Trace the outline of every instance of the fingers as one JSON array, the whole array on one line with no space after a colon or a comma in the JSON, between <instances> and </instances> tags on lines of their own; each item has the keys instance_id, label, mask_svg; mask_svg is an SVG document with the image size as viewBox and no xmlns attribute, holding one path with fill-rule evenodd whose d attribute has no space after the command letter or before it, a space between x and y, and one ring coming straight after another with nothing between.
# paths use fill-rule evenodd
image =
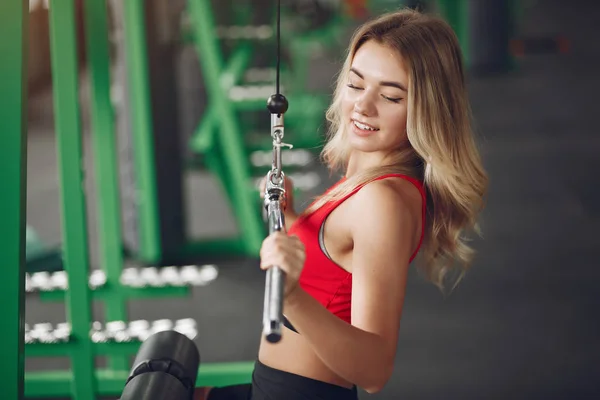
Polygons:
<instances>
[{"instance_id":1,"label":"fingers","mask_svg":"<svg viewBox=\"0 0 600 400\"><path fill-rule=\"evenodd\" d=\"M304 266L306 256L303 244L297 236L290 236L283 232L275 232L267 237L263 242L260 252L260 269L266 270L274 266L280 268L286 275L284 291L285 296L292 292L299 283L300 276Z\"/></svg>"},{"instance_id":2,"label":"fingers","mask_svg":"<svg viewBox=\"0 0 600 400\"><path fill-rule=\"evenodd\" d=\"M260 268L264 270L273 266L277 266L283 269L287 274L298 275L303 267L305 259L305 252L304 245L297 236L289 236L285 233L281 232L275 232L267 237L263 242L260 251Z\"/></svg>"},{"instance_id":3,"label":"fingers","mask_svg":"<svg viewBox=\"0 0 600 400\"><path fill-rule=\"evenodd\" d=\"M272 248L277 251L284 252L291 249L297 250L304 251L304 245L300 239L295 235L289 235L283 232L274 232L267 237L263 242L262 248Z\"/></svg>"}]
</instances>

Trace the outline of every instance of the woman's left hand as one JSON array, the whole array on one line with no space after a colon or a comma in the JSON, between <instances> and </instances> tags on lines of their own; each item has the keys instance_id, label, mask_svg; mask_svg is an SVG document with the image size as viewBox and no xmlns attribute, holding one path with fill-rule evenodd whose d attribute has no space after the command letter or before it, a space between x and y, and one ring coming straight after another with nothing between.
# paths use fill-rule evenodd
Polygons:
<instances>
[{"instance_id":1,"label":"woman's left hand","mask_svg":"<svg viewBox=\"0 0 600 400\"><path fill-rule=\"evenodd\" d=\"M274 232L263 241L260 253L260 265L261 269L265 270L273 266L281 268L286 274L284 293L284 297L286 297L295 290L298 285L298 281L306 258L304 246L297 236L289 236L285 233L281 232Z\"/></svg>"}]
</instances>

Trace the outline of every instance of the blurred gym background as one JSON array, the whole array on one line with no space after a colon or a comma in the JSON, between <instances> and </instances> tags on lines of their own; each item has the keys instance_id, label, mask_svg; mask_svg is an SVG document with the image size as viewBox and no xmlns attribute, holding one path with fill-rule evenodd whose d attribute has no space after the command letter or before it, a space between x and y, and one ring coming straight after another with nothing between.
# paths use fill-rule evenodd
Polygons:
<instances>
[{"instance_id":1,"label":"blurred gym background","mask_svg":"<svg viewBox=\"0 0 600 400\"><path fill-rule=\"evenodd\" d=\"M483 240L476 240L477 257L472 269L454 293L446 298L413 271L408 287L394 375L382 393L360 396L365 399L600 399L599 276L600 189L596 178L600 168L596 91L600 89L600 4L594 1L522 0L376 1L282 0L282 91L289 99L285 141L295 146L284 159L284 171L296 180L298 210L335 180L317 160L326 125L323 115L352 30L369 17L407 5L445 16L454 27L465 51L475 126L491 181L488 205L482 218ZM129 2L107 1L106 28L111 76L94 75L92 45L96 40L86 28L84 1L75 1L76 65L82 140L90 266L99 287L115 277L104 270L108 259L122 260L119 282L132 287L154 287L158 290L129 300L95 301L91 312L101 341L132 334L125 325L136 320L141 331L177 324L194 338L205 364L254 360L261 328L264 275L257 267L256 250L263 234L256 181L270 169L270 118L264 100L274 92L275 44L275 0L153 0ZM50 42L69 33L50 32L47 2L30 0L27 189L27 257L28 287L25 321L37 341L60 342L60 335L50 339L67 319L64 304L50 295L64 285L63 233L56 131L60 129L55 102L51 69ZM115 152L105 149L92 132L103 124L92 116L103 109L92 87L108 81L114 118ZM27 374L69 369L70 358L41 350L26 358ZM28 386L34 397L60 397L49 373ZM161 294L160 287L181 284L191 287L185 296ZM103 167L108 178L116 160L118 187L99 178ZM125 364L97 357L98 368ZM119 211L108 207L115 192L119 197ZM120 236L120 251L106 244ZM77 169L77 158L70 158L71 167Z\"/></svg>"}]
</instances>

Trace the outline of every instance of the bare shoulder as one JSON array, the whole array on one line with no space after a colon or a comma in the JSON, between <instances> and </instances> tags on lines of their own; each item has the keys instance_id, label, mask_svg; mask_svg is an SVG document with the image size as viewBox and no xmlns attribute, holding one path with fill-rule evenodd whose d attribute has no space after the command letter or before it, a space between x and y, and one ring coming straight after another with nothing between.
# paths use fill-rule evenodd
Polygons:
<instances>
[{"instance_id":1,"label":"bare shoulder","mask_svg":"<svg viewBox=\"0 0 600 400\"><path fill-rule=\"evenodd\" d=\"M373 218L379 216L385 220L396 217L408 218L419 217L422 203L421 195L417 187L411 182L405 179L397 178L387 178L366 184L354 197L352 204L354 215L360 215Z\"/></svg>"}]
</instances>

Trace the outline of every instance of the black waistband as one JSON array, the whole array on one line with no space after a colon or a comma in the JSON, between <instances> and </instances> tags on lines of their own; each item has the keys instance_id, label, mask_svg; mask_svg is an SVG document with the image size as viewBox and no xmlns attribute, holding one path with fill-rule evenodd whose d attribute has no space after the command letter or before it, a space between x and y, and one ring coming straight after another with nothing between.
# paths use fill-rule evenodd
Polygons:
<instances>
[{"instance_id":1,"label":"black waistband","mask_svg":"<svg viewBox=\"0 0 600 400\"><path fill-rule=\"evenodd\" d=\"M296 333L298 333L298 331L296 329L286 317L284 315L283 319L283 322L284 326Z\"/></svg>"},{"instance_id":2,"label":"black waistband","mask_svg":"<svg viewBox=\"0 0 600 400\"><path fill-rule=\"evenodd\" d=\"M345 400L358 400L357 387L348 388L321 381L273 368L266 365L257 360L253 374L252 395L253 400L279 399L294 400L324 400L328 399Z\"/></svg>"}]
</instances>

